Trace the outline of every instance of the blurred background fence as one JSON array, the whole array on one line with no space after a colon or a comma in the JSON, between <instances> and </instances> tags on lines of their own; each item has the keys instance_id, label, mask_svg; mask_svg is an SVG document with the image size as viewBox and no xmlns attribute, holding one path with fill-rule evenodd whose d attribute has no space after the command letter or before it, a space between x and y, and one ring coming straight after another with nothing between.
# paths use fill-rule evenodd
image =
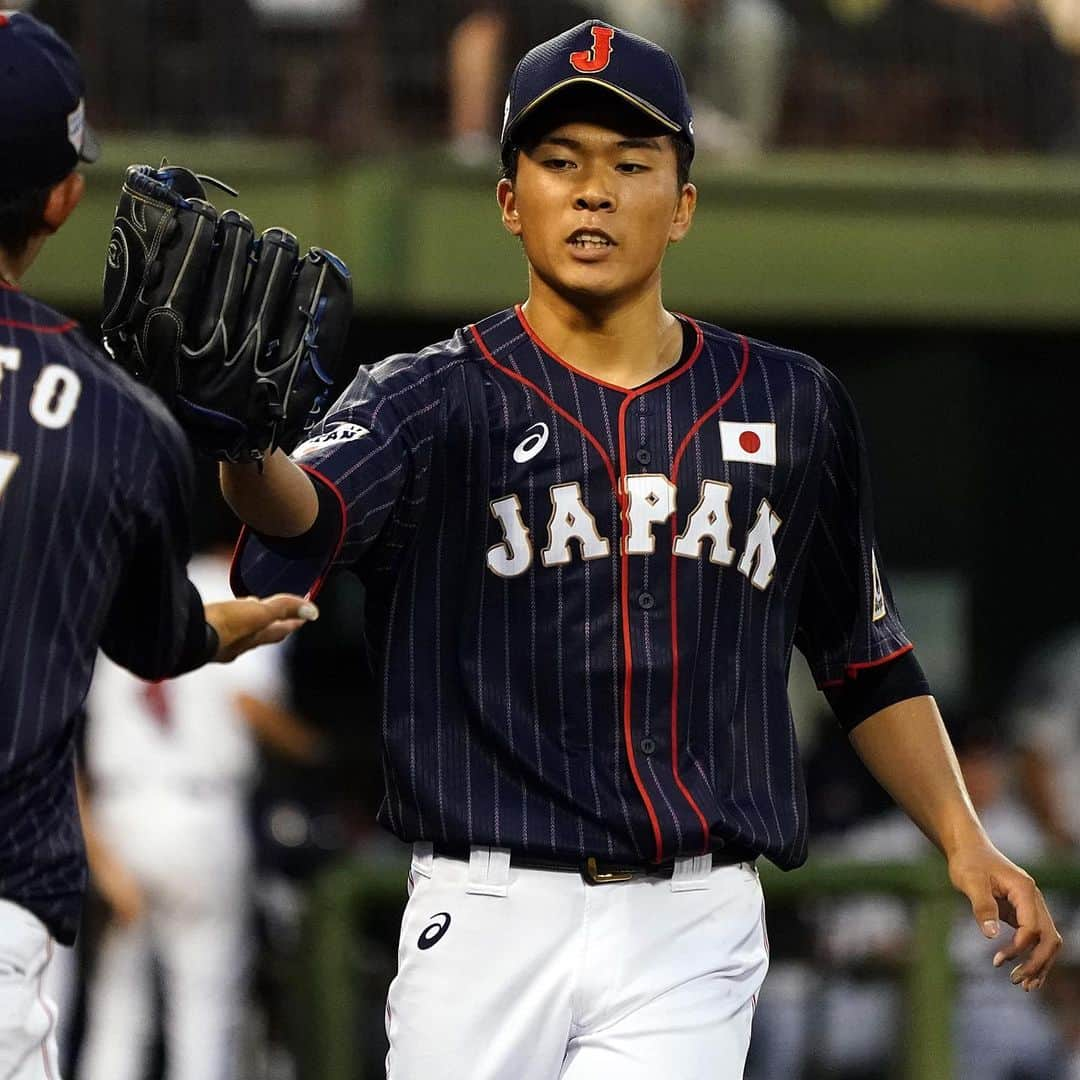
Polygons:
<instances>
[{"instance_id":1,"label":"blurred background fence","mask_svg":"<svg viewBox=\"0 0 1080 1080\"><path fill-rule=\"evenodd\" d=\"M108 127L314 136L337 153L370 152L489 132L500 114L504 81L521 50L586 16L604 16L663 41L679 55L699 110L698 133L706 149L741 155L763 147L1023 150L1062 154L1077 147L1077 57L1080 53L1080 13L1075 0L631 0L414 0L188 0L184 4L127 0L40 0L32 7L76 43L85 59L96 114Z\"/></svg>"},{"instance_id":2,"label":"blurred background fence","mask_svg":"<svg viewBox=\"0 0 1080 1080\"><path fill-rule=\"evenodd\" d=\"M815 858L804 874L767 877L774 967L761 1000L751 1065L753 1077L1036 1080L1080 1078L1080 921L1075 917L1080 826L1080 594L1072 528L1080 389L1080 0L412 0L41 0L29 6L73 41L86 62L89 118L104 132L106 155L88 174L87 203L46 250L27 287L96 326L103 251L122 167L167 156L236 185L257 227L286 222L307 243L331 245L355 270L357 306L350 345L369 360L419 347L524 294L521 252L502 232L492 198L505 77L523 49L587 16L603 16L662 40L680 56L696 105L701 205L692 237L671 254L664 283L671 307L815 354L841 376L859 406L872 456L880 540L896 596L960 747L973 796L1006 852L1046 867L1069 945L1049 995L1029 998L986 976L988 958L917 841L855 759L797 665L792 690L809 785ZM258 851L258 950L243 1078L335 1080L379 1074L383 991L392 972L407 856L372 825L382 788L372 701L363 666L362 589L350 573L336 574L324 595L322 620L299 634L288 659L292 706L330 748L303 766L264 754L250 820ZM197 532L207 540L234 532L205 466ZM90 917L82 966L90 972L99 917ZM78 1060L78 1022L67 1051Z\"/></svg>"}]
</instances>

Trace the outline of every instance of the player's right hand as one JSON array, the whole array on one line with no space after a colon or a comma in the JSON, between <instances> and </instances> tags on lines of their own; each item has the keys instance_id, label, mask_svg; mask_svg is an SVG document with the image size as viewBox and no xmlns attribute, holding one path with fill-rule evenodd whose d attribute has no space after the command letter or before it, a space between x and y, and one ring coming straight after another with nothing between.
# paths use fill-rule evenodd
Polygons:
<instances>
[{"instance_id":1,"label":"player's right hand","mask_svg":"<svg viewBox=\"0 0 1080 1080\"><path fill-rule=\"evenodd\" d=\"M310 601L295 595L280 594L264 599L251 597L205 605L205 618L218 634L219 646L214 659L218 662L228 662L245 652L260 645L279 642L305 623L318 618L318 608Z\"/></svg>"}]
</instances>

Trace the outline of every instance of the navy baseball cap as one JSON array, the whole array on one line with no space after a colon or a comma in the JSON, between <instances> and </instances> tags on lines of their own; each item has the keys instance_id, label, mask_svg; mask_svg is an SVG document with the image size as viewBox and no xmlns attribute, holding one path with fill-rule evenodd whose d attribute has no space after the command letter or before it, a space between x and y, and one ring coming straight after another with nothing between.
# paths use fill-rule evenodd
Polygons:
<instances>
[{"instance_id":1,"label":"navy baseball cap","mask_svg":"<svg viewBox=\"0 0 1080 1080\"><path fill-rule=\"evenodd\" d=\"M513 74L506 103L501 141L503 158L506 162L521 124L536 108L566 87L591 84L613 93L675 135L680 135L694 148L693 118L685 81L673 57L655 43L599 20L589 20L532 49L518 63Z\"/></svg>"},{"instance_id":2,"label":"navy baseball cap","mask_svg":"<svg viewBox=\"0 0 1080 1080\"><path fill-rule=\"evenodd\" d=\"M85 121L84 82L79 64L71 48L54 30L25 12L0 12L0 188L13 189L48 186L65 178L80 161L91 162L98 158L98 141Z\"/></svg>"}]
</instances>

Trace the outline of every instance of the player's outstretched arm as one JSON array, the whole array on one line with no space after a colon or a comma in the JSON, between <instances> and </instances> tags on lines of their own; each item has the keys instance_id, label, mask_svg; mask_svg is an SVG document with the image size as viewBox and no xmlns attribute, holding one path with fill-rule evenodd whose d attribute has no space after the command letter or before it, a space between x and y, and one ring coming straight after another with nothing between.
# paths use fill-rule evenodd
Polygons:
<instances>
[{"instance_id":1,"label":"player's outstretched arm","mask_svg":"<svg viewBox=\"0 0 1080 1080\"><path fill-rule=\"evenodd\" d=\"M264 599L244 598L205 605L205 620L217 633L218 647L213 659L218 662L228 662L245 652L260 645L278 642L305 623L318 618L318 609L309 601L296 596L281 594Z\"/></svg>"},{"instance_id":2,"label":"player's outstretched arm","mask_svg":"<svg viewBox=\"0 0 1080 1080\"><path fill-rule=\"evenodd\" d=\"M283 451L275 450L265 461L261 470L257 466L223 463L220 468L221 490L227 502L238 518L258 533L281 538L290 538L302 535L312 527L318 514L319 504L313 483L306 473L291 461Z\"/></svg>"},{"instance_id":3,"label":"player's outstretched arm","mask_svg":"<svg viewBox=\"0 0 1080 1080\"><path fill-rule=\"evenodd\" d=\"M1041 987L1061 947L1062 939L1033 878L999 852L984 832L969 798L957 761L933 697L923 696L902 701L873 714L853 729L850 740L860 757L882 785L947 858L951 883L969 899L976 920L987 938L997 938L1000 918L1017 930L1010 942L1004 944L994 957L994 966L1022 957L1011 973L1011 981L1029 991Z\"/></svg>"}]
</instances>

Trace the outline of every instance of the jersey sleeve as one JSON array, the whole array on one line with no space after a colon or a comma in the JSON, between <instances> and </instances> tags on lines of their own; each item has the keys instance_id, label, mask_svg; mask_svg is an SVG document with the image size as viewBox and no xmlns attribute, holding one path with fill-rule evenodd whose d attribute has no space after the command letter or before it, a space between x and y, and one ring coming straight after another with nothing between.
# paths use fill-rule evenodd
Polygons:
<instances>
[{"instance_id":1,"label":"jersey sleeve","mask_svg":"<svg viewBox=\"0 0 1080 1080\"><path fill-rule=\"evenodd\" d=\"M322 422L292 454L293 460L312 477L319 495L319 513L315 524L306 536L284 541L260 536L247 529L242 532L233 563L232 586L237 595L269 595L281 590L315 597L333 565L353 565L404 523L416 520L422 511L426 474L434 440L435 417L441 401L441 381L435 371L425 371L416 356L396 356L359 373Z\"/></svg>"},{"instance_id":2,"label":"jersey sleeve","mask_svg":"<svg viewBox=\"0 0 1080 1080\"><path fill-rule=\"evenodd\" d=\"M835 376L824 371L824 423L826 444L817 509L811 538L806 579L798 613L796 644L805 656L819 686L836 686L856 676L860 670L882 664L913 649L894 603L875 540L870 473L859 421L851 400Z\"/></svg>"},{"instance_id":3,"label":"jersey sleeve","mask_svg":"<svg viewBox=\"0 0 1080 1080\"><path fill-rule=\"evenodd\" d=\"M199 593L187 578L186 565L190 555L189 516L194 487L193 463L181 430L155 405L136 429L128 460L138 464L129 477L126 495L130 511L129 554L103 628L101 647L111 659L142 678L152 680L179 675L209 660L212 643Z\"/></svg>"}]
</instances>

